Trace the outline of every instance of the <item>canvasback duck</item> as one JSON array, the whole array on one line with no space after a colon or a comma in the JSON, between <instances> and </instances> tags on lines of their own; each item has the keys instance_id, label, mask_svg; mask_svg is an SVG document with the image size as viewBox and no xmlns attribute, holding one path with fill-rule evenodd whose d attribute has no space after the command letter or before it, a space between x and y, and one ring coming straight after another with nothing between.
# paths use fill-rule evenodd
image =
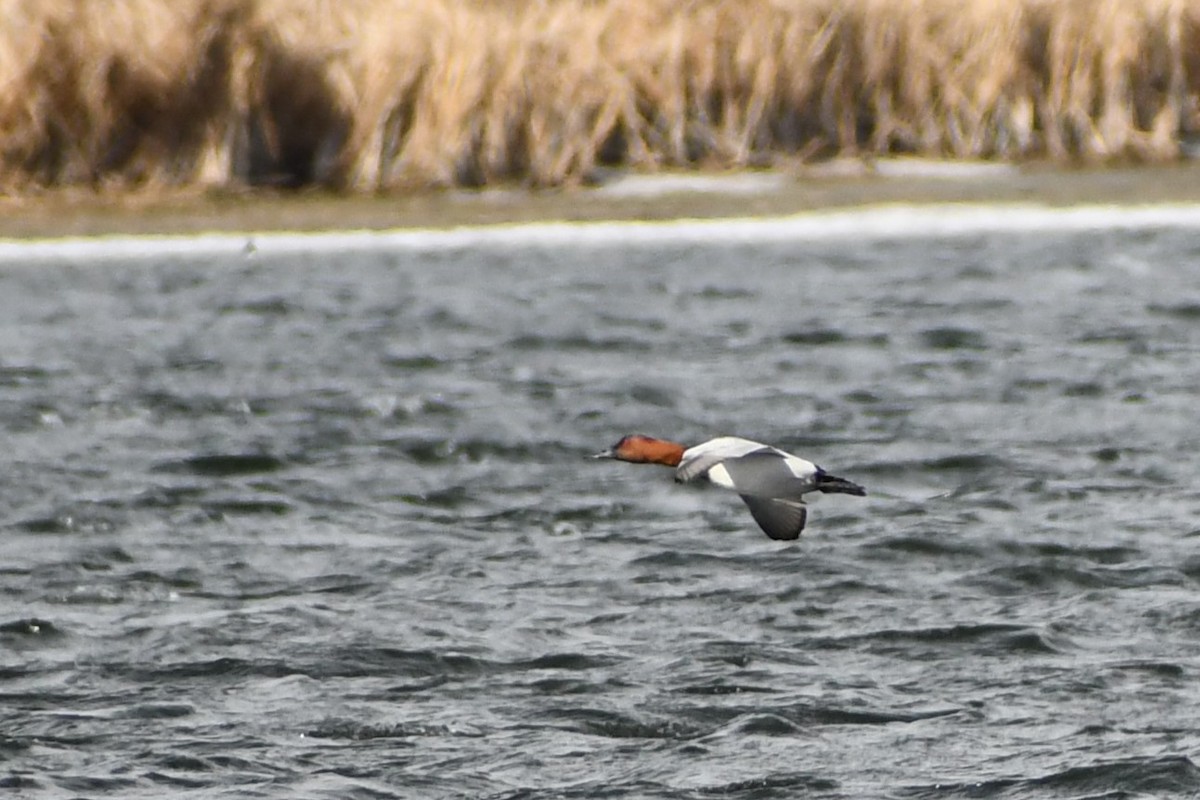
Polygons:
<instances>
[{"instance_id":1,"label":"canvasback duck","mask_svg":"<svg viewBox=\"0 0 1200 800\"><path fill-rule=\"evenodd\" d=\"M807 511L802 495L812 491L866 496L863 486L829 474L814 463L771 446L738 437L719 437L689 448L677 443L633 433L624 437L612 447L593 456L635 463L651 463L675 467L675 480L681 483L703 480L738 493L747 505L754 520L771 539L793 540L799 537L805 526Z\"/></svg>"}]
</instances>

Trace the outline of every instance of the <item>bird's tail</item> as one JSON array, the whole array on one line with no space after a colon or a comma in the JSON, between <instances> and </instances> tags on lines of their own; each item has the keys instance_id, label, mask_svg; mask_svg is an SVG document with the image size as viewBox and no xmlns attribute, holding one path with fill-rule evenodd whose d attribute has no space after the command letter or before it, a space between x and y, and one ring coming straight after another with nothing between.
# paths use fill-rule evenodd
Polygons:
<instances>
[{"instance_id":1,"label":"bird's tail","mask_svg":"<svg viewBox=\"0 0 1200 800\"><path fill-rule=\"evenodd\" d=\"M862 486L845 479L822 472L817 475L817 483L816 488L823 493L843 493L858 496L866 496L866 490Z\"/></svg>"}]
</instances>

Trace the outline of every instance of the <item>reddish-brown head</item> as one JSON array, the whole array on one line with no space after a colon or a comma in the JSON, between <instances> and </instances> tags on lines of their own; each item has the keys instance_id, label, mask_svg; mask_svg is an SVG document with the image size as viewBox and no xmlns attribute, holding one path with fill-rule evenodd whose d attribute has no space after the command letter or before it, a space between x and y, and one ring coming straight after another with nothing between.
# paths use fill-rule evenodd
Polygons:
<instances>
[{"instance_id":1,"label":"reddish-brown head","mask_svg":"<svg viewBox=\"0 0 1200 800\"><path fill-rule=\"evenodd\" d=\"M638 434L632 434L624 437L612 447L593 456L595 458L609 458L634 463L655 463L673 467L678 465L686 448L681 444Z\"/></svg>"}]
</instances>

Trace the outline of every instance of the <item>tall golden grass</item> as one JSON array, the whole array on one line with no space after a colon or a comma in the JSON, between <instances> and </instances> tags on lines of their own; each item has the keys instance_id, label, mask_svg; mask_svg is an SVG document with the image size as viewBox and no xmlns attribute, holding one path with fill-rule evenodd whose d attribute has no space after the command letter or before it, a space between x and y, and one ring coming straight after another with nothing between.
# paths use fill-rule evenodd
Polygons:
<instances>
[{"instance_id":1,"label":"tall golden grass","mask_svg":"<svg viewBox=\"0 0 1200 800\"><path fill-rule=\"evenodd\" d=\"M481 185L511 181L549 187L587 180L602 164L647 169L685 165L746 166L783 158L900 153L952 158L1163 161L1179 157L1182 139L1200 129L1200 0L0 0L0 189L11 194L43 187L313 185L368 191L414 186Z\"/></svg>"}]
</instances>

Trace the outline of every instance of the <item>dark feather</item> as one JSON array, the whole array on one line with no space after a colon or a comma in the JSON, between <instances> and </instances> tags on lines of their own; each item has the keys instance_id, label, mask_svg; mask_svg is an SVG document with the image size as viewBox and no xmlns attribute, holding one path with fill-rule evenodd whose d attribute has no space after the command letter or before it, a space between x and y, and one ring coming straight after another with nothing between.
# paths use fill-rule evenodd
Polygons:
<instances>
[{"instance_id":1,"label":"dark feather","mask_svg":"<svg viewBox=\"0 0 1200 800\"><path fill-rule=\"evenodd\" d=\"M822 469L818 474L816 480L816 488L823 493L843 493L858 496L866 496L866 490L861 486L846 479L827 474Z\"/></svg>"}]
</instances>

